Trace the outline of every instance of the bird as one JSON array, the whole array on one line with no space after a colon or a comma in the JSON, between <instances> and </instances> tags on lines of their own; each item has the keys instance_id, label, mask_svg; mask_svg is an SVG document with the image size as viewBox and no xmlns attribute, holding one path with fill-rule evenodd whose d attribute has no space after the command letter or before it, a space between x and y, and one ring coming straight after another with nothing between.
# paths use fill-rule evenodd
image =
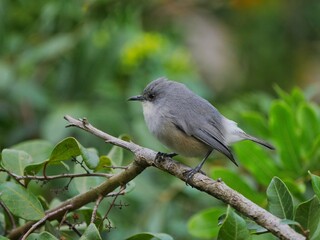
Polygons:
<instances>
[{"instance_id":1,"label":"bird","mask_svg":"<svg viewBox=\"0 0 320 240\"><path fill-rule=\"evenodd\" d=\"M272 150L275 149L273 145L265 141L248 134L237 125L237 123L223 116L213 105L203 98L193 92L183 84L178 82L169 80L165 77L161 77L147 84L141 95L132 96L127 100L132 101L138 101L142 102L144 119L149 130L160 142L170 149L175 153L158 153L164 156L172 157L179 154L188 157L202 157L202 161L195 167L185 173L188 182L196 173L200 172L202 167L207 159L214 150L218 151L223 154L228 158L237 166L238 166L230 147L233 143L245 140L250 140Z\"/></svg>"}]
</instances>

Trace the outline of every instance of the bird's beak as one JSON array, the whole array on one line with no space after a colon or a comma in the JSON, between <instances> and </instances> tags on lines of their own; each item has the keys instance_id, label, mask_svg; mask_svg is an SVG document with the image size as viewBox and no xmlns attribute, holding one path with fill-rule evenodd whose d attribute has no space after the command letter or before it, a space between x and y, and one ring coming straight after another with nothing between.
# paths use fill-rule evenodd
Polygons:
<instances>
[{"instance_id":1,"label":"bird's beak","mask_svg":"<svg viewBox=\"0 0 320 240\"><path fill-rule=\"evenodd\" d=\"M143 96L141 95L136 95L138 96L133 96L128 99L128 101L144 101L145 100Z\"/></svg>"}]
</instances>

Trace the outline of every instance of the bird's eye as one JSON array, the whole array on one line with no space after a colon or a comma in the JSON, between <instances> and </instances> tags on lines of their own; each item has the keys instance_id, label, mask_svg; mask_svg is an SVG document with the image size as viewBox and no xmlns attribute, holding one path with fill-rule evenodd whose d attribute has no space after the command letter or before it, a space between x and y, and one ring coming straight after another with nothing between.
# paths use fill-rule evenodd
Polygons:
<instances>
[{"instance_id":1,"label":"bird's eye","mask_svg":"<svg viewBox=\"0 0 320 240\"><path fill-rule=\"evenodd\" d=\"M148 96L149 99L152 100L154 99L155 95L153 93L149 93Z\"/></svg>"}]
</instances>

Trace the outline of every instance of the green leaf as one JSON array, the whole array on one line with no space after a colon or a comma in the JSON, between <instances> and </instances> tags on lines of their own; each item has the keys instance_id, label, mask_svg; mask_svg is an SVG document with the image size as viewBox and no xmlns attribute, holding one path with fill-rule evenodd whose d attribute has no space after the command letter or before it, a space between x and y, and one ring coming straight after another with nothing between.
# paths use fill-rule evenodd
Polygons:
<instances>
[{"instance_id":1,"label":"green leaf","mask_svg":"<svg viewBox=\"0 0 320 240\"><path fill-rule=\"evenodd\" d=\"M281 219L280 223L282 224L293 225L299 226L300 225L299 222L293 220L285 219Z\"/></svg>"},{"instance_id":2,"label":"green leaf","mask_svg":"<svg viewBox=\"0 0 320 240\"><path fill-rule=\"evenodd\" d=\"M288 105L283 102L275 101L272 106L270 113L270 128L273 136L276 141L278 146L277 151L280 151L281 161L284 168L290 170L290 172L298 174L302 169L300 158L301 157L300 150L300 140L296 131L297 128L293 111L292 111Z\"/></svg>"},{"instance_id":3,"label":"green leaf","mask_svg":"<svg viewBox=\"0 0 320 240\"><path fill-rule=\"evenodd\" d=\"M99 158L98 153L96 149L90 148L86 149L80 145L79 144L81 152L83 159L86 164L86 166L90 169L94 169L98 166L99 162Z\"/></svg>"},{"instance_id":4,"label":"green leaf","mask_svg":"<svg viewBox=\"0 0 320 240\"><path fill-rule=\"evenodd\" d=\"M82 178L78 178L77 181L74 182L75 186L79 193L84 193L93 188L97 186L107 179L103 178L104 177L80 177Z\"/></svg>"},{"instance_id":5,"label":"green leaf","mask_svg":"<svg viewBox=\"0 0 320 240\"><path fill-rule=\"evenodd\" d=\"M32 157L33 163L40 163L44 162L49 158L50 154L53 149L53 145L49 142L44 140L29 140L31 141L26 141L18 144L11 147L11 149L20 150L27 152Z\"/></svg>"},{"instance_id":6,"label":"green leaf","mask_svg":"<svg viewBox=\"0 0 320 240\"><path fill-rule=\"evenodd\" d=\"M102 239L98 230L95 225L96 224L91 223L87 228L79 240L93 240L91 239L98 240L102 240Z\"/></svg>"},{"instance_id":7,"label":"green leaf","mask_svg":"<svg viewBox=\"0 0 320 240\"><path fill-rule=\"evenodd\" d=\"M218 207L214 207L216 208L212 208L204 210L192 216L190 220L188 222L188 230L193 237L204 238L213 238L217 236L219 231L219 227L218 222L219 217L225 213L226 209L224 208Z\"/></svg>"},{"instance_id":8,"label":"green leaf","mask_svg":"<svg viewBox=\"0 0 320 240\"><path fill-rule=\"evenodd\" d=\"M269 134L268 124L267 123L265 117L261 115L262 114L255 112L251 112L247 111L242 114L243 122L245 122L249 129L248 128L248 132L252 132L250 130L255 133L256 133L257 136L263 137L267 137Z\"/></svg>"},{"instance_id":9,"label":"green leaf","mask_svg":"<svg viewBox=\"0 0 320 240\"><path fill-rule=\"evenodd\" d=\"M45 166L45 162L41 163L31 164L25 167L25 174L28 175L34 175L38 173L41 169L43 169L44 164Z\"/></svg>"},{"instance_id":10,"label":"green leaf","mask_svg":"<svg viewBox=\"0 0 320 240\"><path fill-rule=\"evenodd\" d=\"M250 219L246 219L247 227L250 233L253 234L258 234L267 233L268 231L268 230L259 225L254 221Z\"/></svg>"},{"instance_id":11,"label":"green leaf","mask_svg":"<svg viewBox=\"0 0 320 240\"><path fill-rule=\"evenodd\" d=\"M129 135L125 134L121 134L118 138L120 138L122 140L129 142L131 141L131 137Z\"/></svg>"},{"instance_id":12,"label":"green leaf","mask_svg":"<svg viewBox=\"0 0 320 240\"><path fill-rule=\"evenodd\" d=\"M16 216L20 217L27 220L38 220L44 217L44 211L42 206L39 200L32 193L21 186L12 182L7 182L0 185L0 193L1 193L0 197L1 199L12 213Z\"/></svg>"},{"instance_id":13,"label":"green leaf","mask_svg":"<svg viewBox=\"0 0 320 240\"><path fill-rule=\"evenodd\" d=\"M320 132L319 131L320 122L317 116L316 110L309 104L305 103L300 105L297 111L297 116L301 130L301 134L302 134L300 143L304 146L305 150L309 150L311 145L312 146L314 139L318 136Z\"/></svg>"},{"instance_id":14,"label":"green leaf","mask_svg":"<svg viewBox=\"0 0 320 240\"><path fill-rule=\"evenodd\" d=\"M57 227L53 225L55 224L49 221L47 221L46 220L45 225L44 231L49 233L56 237L60 237L61 233L60 234L60 230L59 228L55 228Z\"/></svg>"},{"instance_id":15,"label":"green leaf","mask_svg":"<svg viewBox=\"0 0 320 240\"><path fill-rule=\"evenodd\" d=\"M136 184L135 181L129 181L131 182L127 183L125 191L126 193L127 194L131 192L136 188Z\"/></svg>"},{"instance_id":16,"label":"green leaf","mask_svg":"<svg viewBox=\"0 0 320 240\"><path fill-rule=\"evenodd\" d=\"M310 240L319 240L320 238L320 227L319 225L315 233L314 232L310 238Z\"/></svg>"},{"instance_id":17,"label":"green leaf","mask_svg":"<svg viewBox=\"0 0 320 240\"><path fill-rule=\"evenodd\" d=\"M89 226L91 222L91 220L93 209L89 207L80 207L82 208L75 211L73 212L78 215L77 221L80 222L84 222ZM94 223L95 223L96 226L100 226L101 229L98 230L102 230L104 227L102 221L102 217L98 210L97 212L96 219ZM74 216L72 215L68 215L67 220L72 221Z\"/></svg>"},{"instance_id":18,"label":"green leaf","mask_svg":"<svg viewBox=\"0 0 320 240\"><path fill-rule=\"evenodd\" d=\"M24 151L11 149L4 149L2 152L2 164L5 169L13 173L23 176L24 174L25 167L31 163L33 161L30 155Z\"/></svg>"},{"instance_id":19,"label":"green leaf","mask_svg":"<svg viewBox=\"0 0 320 240\"><path fill-rule=\"evenodd\" d=\"M114 166L122 166L123 158L123 148L117 146L113 146L107 155L107 157L111 159L113 167ZM128 135L122 134L124 135L120 135L119 138L125 141L130 141L130 137Z\"/></svg>"},{"instance_id":20,"label":"green leaf","mask_svg":"<svg viewBox=\"0 0 320 240\"><path fill-rule=\"evenodd\" d=\"M34 175L39 172L39 171L43 169L44 166L47 161L45 162L33 164L29 164L31 165L26 166L25 171L26 176L27 174ZM60 162L64 168L68 171L70 170L70 169L69 165L65 164L67 163L61 162Z\"/></svg>"},{"instance_id":21,"label":"green leaf","mask_svg":"<svg viewBox=\"0 0 320 240\"><path fill-rule=\"evenodd\" d=\"M297 87L292 90L290 94L283 90L278 86L275 86L275 90L282 100L292 108L294 109L295 108L301 103L305 101L305 98L303 92L298 88Z\"/></svg>"},{"instance_id":22,"label":"green leaf","mask_svg":"<svg viewBox=\"0 0 320 240\"><path fill-rule=\"evenodd\" d=\"M304 198L304 194L306 191L306 183L303 181L295 180L291 178L284 178L283 181L289 190L292 195L296 197ZM283 175L285 175L284 173Z\"/></svg>"},{"instance_id":23,"label":"green leaf","mask_svg":"<svg viewBox=\"0 0 320 240\"><path fill-rule=\"evenodd\" d=\"M170 235L162 233L157 233L143 232L145 233L140 233L132 236L128 238L125 239L127 240L173 240L173 239Z\"/></svg>"},{"instance_id":24,"label":"green leaf","mask_svg":"<svg viewBox=\"0 0 320 240\"><path fill-rule=\"evenodd\" d=\"M49 204L47 200L44 196L40 195L36 197L38 198L38 199L45 210L48 210L49 208Z\"/></svg>"},{"instance_id":25,"label":"green leaf","mask_svg":"<svg viewBox=\"0 0 320 240\"><path fill-rule=\"evenodd\" d=\"M223 181L229 186L234 189L235 189L246 197L255 202L256 203L263 203L264 199L264 196L249 186L249 185L245 180L244 182L244 177L236 173L224 168L215 167L211 172L211 177L214 179L222 178Z\"/></svg>"},{"instance_id":26,"label":"green leaf","mask_svg":"<svg viewBox=\"0 0 320 240\"><path fill-rule=\"evenodd\" d=\"M273 234L269 233L265 233L263 234L251 235L251 239L254 240L278 240L278 238L276 238Z\"/></svg>"},{"instance_id":27,"label":"green leaf","mask_svg":"<svg viewBox=\"0 0 320 240\"><path fill-rule=\"evenodd\" d=\"M311 146L310 150L307 156L306 157L309 161L309 165L305 167L307 167L307 169L317 171L319 168L320 150L320 133L314 140L312 145Z\"/></svg>"},{"instance_id":28,"label":"green leaf","mask_svg":"<svg viewBox=\"0 0 320 240\"><path fill-rule=\"evenodd\" d=\"M266 149L256 144L249 141L244 141L236 144L234 146L235 151L242 166L247 169L256 180L257 181L264 186L267 186L273 177L274 176L279 174L279 170L274 160L269 156L271 151Z\"/></svg>"},{"instance_id":29,"label":"green leaf","mask_svg":"<svg viewBox=\"0 0 320 240\"><path fill-rule=\"evenodd\" d=\"M73 182L73 183L78 191L79 193L83 193L97 186L103 182L104 181L106 181L106 178L100 177L80 177L82 178L77 178L77 180ZM78 164L74 167L75 172L83 172L83 171L82 167Z\"/></svg>"},{"instance_id":30,"label":"green leaf","mask_svg":"<svg viewBox=\"0 0 320 240\"><path fill-rule=\"evenodd\" d=\"M267 196L269 207L270 212L275 215L282 219L293 219L293 200L291 195L288 189L284 183L278 178L274 177L271 182L267 189Z\"/></svg>"},{"instance_id":31,"label":"green leaf","mask_svg":"<svg viewBox=\"0 0 320 240\"><path fill-rule=\"evenodd\" d=\"M301 88L295 87L291 92L291 101L292 105L296 107L300 105L301 103L305 102L305 98L303 92L299 89Z\"/></svg>"},{"instance_id":32,"label":"green leaf","mask_svg":"<svg viewBox=\"0 0 320 240\"><path fill-rule=\"evenodd\" d=\"M276 85L275 84L274 89L280 98L288 102L290 102L289 99L290 99L289 95L286 91L282 90L283 89L279 87L281 86Z\"/></svg>"},{"instance_id":33,"label":"green leaf","mask_svg":"<svg viewBox=\"0 0 320 240\"><path fill-rule=\"evenodd\" d=\"M218 240L232 239L239 240L246 240L251 239L251 237L245 221L243 218L238 215L232 210L230 206L228 206L227 213L226 217L220 229L218 237Z\"/></svg>"},{"instance_id":34,"label":"green leaf","mask_svg":"<svg viewBox=\"0 0 320 240\"><path fill-rule=\"evenodd\" d=\"M6 182L8 177L8 174L5 172L0 172L0 184ZM0 157L1 159L1 155Z\"/></svg>"},{"instance_id":35,"label":"green leaf","mask_svg":"<svg viewBox=\"0 0 320 240\"><path fill-rule=\"evenodd\" d=\"M92 150L89 150L83 147L75 138L71 137L70 137L63 140L57 144L53 150L49 159L50 160L48 160L50 164L54 164L58 163L62 161L68 160L74 157L81 155L87 166L91 169L97 167L97 166L99 162L99 158L96 152Z\"/></svg>"},{"instance_id":36,"label":"green leaf","mask_svg":"<svg viewBox=\"0 0 320 240\"><path fill-rule=\"evenodd\" d=\"M80 148L79 144L80 145L76 139L72 137L68 137L57 144L53 150L49 159L49 163L53 164L54 163L58 163L61 161L69 160L74 157L79 156L81 153Z\"/></svg>"},{"instance_id":37,"label":"green leaf","mask_svg":"<svg viewBox=\"0 0 320 240\"><path fill-rule=\"evenodd\" d=\"M112 162L110 158L108 156L104 155L102 156L100 156L98 166L93 170L96 172L103 172L107 173L112 172L112 168L107 168L111 166L112 166Z\"/></svg>"},{"instance_id":38,"label":"green leaf","mask_svg":"<svg viewBox=\"0 0 320 240\"><path fill-rule=\"evenodd\" d=\"M123 149L117 146L113 146L109 152L107 156L108 157L112 160L112 163L116 166L121 166L123 159Z\"/></svg>"},{"instance_id":39,"label":"green leaf","mask_svg":"<svg viewBox=\"0 0 320 240\"><path fill-rule=\"evenodd\" d=\"M302 226L304 230L309 230L309 233L310 239L319 239L320 236L319 233L315 236L314 236L320 224L320 204L319 200L315 195L314 197L305 202L301 203L297 208L295 215L295 221L299 222L301 226Z\"/></svg>"},{"instance_id":40,"label":"green leaf","mask_svg":"<svg viewBox=\"0 0 320 240\"><path fill-rule=\"evenodd\" d=\"M27 238L27 240L58 240L58 238L57 238L48 232L42 232L40 233L34 233L30 234Z\"/></svg>"},{"instance_id":41,"label":"green leaf","mask_svg":"<svg viewBox=\"0 0 320 240\"><path fill-rule=\"evenodd\" d=\"M308 172L311 177L312 186L315 193L320 200L320 177L316 175L312 174L310 171Z\"/></svg>"},{"instance_id":42,"label":"green leaf","mask_svg":"<svg viewBox=\"0 0 320 240\"><path fill-rule=\"evenodd\" d=\"M0 236L0 240L10 240L10 239L3 236Z\"/></svg>"}]
</instances>

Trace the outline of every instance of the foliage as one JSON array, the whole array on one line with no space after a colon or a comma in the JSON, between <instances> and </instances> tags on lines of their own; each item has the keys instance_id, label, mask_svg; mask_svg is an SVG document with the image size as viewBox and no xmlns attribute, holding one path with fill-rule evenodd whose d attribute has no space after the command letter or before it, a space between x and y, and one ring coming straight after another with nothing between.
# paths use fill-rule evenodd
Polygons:
<instances>
[{"instance_id":1,"label":"foliage","mask_svg":"<svg viewBox=\"0 0 320 240\"><path fill-rule=\"evenodd\" d=\"M109 166L120 166L116 163L121 163L123 156L121 148L114 146L107 156L101 156L100 160L95 150L83 147L76 139L70 137L63 140L54 146L48 146L47 141L36 140L25 142L17 145L10 149L4 149L1 154L1 169L2 175L0 187L1 194L0 198L2 202L8 209L11 215L18 219L35 220L39 220L44 217L44 210L50 209L54 203L56 206L59 198L50 199L49 191L49 187L42 187L40 193L31 186L30 182L37 174L44 175L51 172L50 166L59 164L60 176L70 180L61 191L69 191L69 197L85 192L101 183L107 175L93 176L89 174L100 173L110 173L114 171ZM66 221L71 221L75 225L81 225L83 221L88 224L83 230L82 239L101 239L101 235L97 228L104 229L101 224L101 219L102 213L98 213L96 221L96 225L90 222L93 206L87 208L83 208L73 213L66 215ZM63 236L66 239L75 239L76 235L68 229L56 230L57 226L54 225L44 233L30 235L27 239L47 239L50 235L50 239L59 239ZM7 214L2 214L2 219L6 221L1 222L2 229L15 223L10 222ZM82 173L88 175L83 177L71 185L71 180L77 176L72 176L72 173ZM44 148L48 155L39 162L39 153L43 156ZM42 179L44 186L51 176L47 179ZM11 176L11 180L7 182L7 175ZM21 176L29 176L25 181ZM66 164L71 161L76 164ZM130 193L130 187L125 191ZM124 135L122 139L128 139ZM49 147L52 151L46 151ZM60 172L64 169L65 173ZM106 215L107 221L110 221ZM11 165L7 164L11 161ZM158 239L166 239L162 237ZM103 163L103 166L98 162Z\"/></svg>"},{"instance_id":2,"label":"foliage","mask_svg":"<svg viewBox=\"0 0 320 240\"><path fill-rule=\"evenodd\" d=\"M90 111L91 120L99 127L109 125L112 134L117 134L131 130L128 122L130 118L126 112L130 112L126 99L132 94L137 94L149 80L164 75L174 78L198 79L186 48L170 40L170 36L152 31L144 31L140 25L140 16L143 6L110 0L105 3L108 9L106 13L99 15L101 1L89 2L85 1L71 2L50 0L45 2L31 1L27 3L21 3L5 0L0 3L1 19L5 19L0 25L1 38L0 73L1 77L0 86L1 101L0 106L0 133L6 137L0 139L0 148L6 147L25 139L44 138L55 143L71 133L65 130L62 116L68 113L80 117L87 116ZM86 137L79 135L85 143L94 142L101 147L101 143L94 138Z\"/></svg>"}]
</instances>

